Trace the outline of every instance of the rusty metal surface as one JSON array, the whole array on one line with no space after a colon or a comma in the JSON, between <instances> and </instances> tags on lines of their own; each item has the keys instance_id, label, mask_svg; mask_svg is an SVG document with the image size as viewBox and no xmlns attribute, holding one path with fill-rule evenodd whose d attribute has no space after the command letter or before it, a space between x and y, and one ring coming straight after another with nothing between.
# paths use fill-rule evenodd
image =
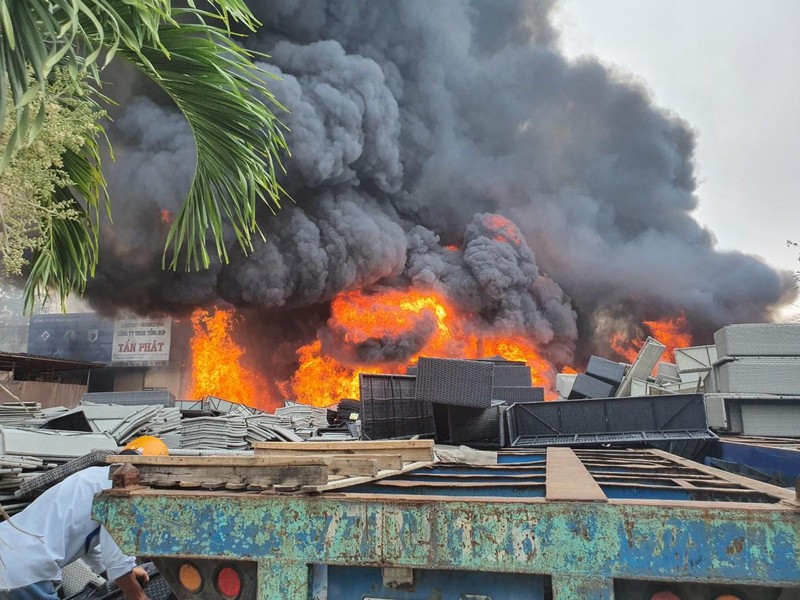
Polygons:
<instances>
[{"instance_id":1,"label":"rusty metal surface","mask_svg":"<svg viewBox=\"0 0 800 600\"><path fill-rule=\"evenodd\" d=\"M147 556L196 556L259 559L260 569L272 570L274 560L297 566L311 563L407 566L416 568L551 574L558 577L580 574L584 579L638 578L704 582L771 583L775 585L800 586L800 566L795 555L800 543L800 511L787 506L701 503L666 506L643 503L590 503L495 500L445 500L380 496L296 497L243 494L162 494L135 492L128 496L101 495L95 503L94 516L107 527L126 553Z\"/></svg>"}]
</instances>

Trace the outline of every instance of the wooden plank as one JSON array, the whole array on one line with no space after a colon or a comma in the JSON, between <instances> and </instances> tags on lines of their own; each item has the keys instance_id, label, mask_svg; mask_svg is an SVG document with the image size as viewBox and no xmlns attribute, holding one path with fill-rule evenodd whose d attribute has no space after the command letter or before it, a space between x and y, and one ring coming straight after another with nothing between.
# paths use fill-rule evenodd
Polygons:
<instances>
[{"instance_id":1,"label":"wooden plank","mask_svg":"<svg viewBox=\"0 0 800 600\"><path fill-rule=\"evenodd\" d=\"M570 447L548 447L546 465L546 500L551 501L575 501L606 502L607 498L600 487Z\"/></svg>"},{"instance_id":2,"label":"wooden plank","mask_svg":"<svg viewBox=\"0 0 800 600\"><path fill-rule=\"evenodd\" d=\"M268 487L275 484L321 485L328 482L328 466L324 465L277 465L239 467L233 466L205 466L198 468L191 466L149 465L139 465L140 483L148 485L159 485L167 481L172 482L204 484L242 484Z\"/></svg>"},{"instance_id":3,"label":"wooden plank","mask_svg":"<svg viewBox=\"0 0 800 600\"><path fill-rule=\"evenodd\" d=\"M226 456L145 456L124 455L108 457L107 463L124 463L139 466L202 467L222 466L229 467L288 466L312 466L327 465L331 473L347 475L375 476L380 469L400 469L404 463L400 454L350 454L308 455L304 454L294 455Z\"/></svg>"},{"instance_id":4,"label":"wooden plank","mask_svg":"<svg viewBox=\"0 0 800 600\"><path fill-rule=\"evenodd\" d=\"M307 455L324 461L330 466L332 471L341 472L338 467L334 469L334 464L337 464L340 459L347 461L370 460L376 462L378 466L378 470L387 469L400 469L403 465L403 457L399 454L347 454L327 453L329 454ZM284 454L278 455L270 453L265 455L258 455L270 458L284 457L297 459L305 456L305 453L293 455L289 454ZM350 473L353 475L359 475L359 473Z\"/></svg>"},{"instance_id":5,"label":"wooden plank","mask_svg":"<svg viewBox=\"0 0 800 600\"><path fill-rule=\"evenodd\" d=\"M331 481L324 485L306 485L302 486L300 491L307 493L317 493L340 489L379 480L384 478L402 474L422 468L428 467L434 465L435 461L420 461L407 464L401 469L395 470L383 470L375 477L351 477L335 481Z\"/></svg>"},{"instance_id":6,"label":"wooden plank","mask_svg":"<svg viewBox=\"0 0 800 600\"><path fill-rule=\"evenodd\" d=\"M401 455L404 462L418 462L434 460L433 440L408 440L404 441L391 440L385 441L329 442L254 442L254 452L256 456L275 455L311 455L328 454L345 455L362 454Z\"/></svg>"},{"instance_id":7,"label":"wooden plank","mask_svg":"<svg viewBox=\"0 0 800 600\"><path fill-rule=\"evenodd\" d=\"M377 460L366 459L359 457L336 457L331 459L329 469L329 473L356 476L369 476L373 477L377 475L379 471Z\"/></svg>"},{"instance_id":8,"label":"wooden plank","mask_svg":"<svg viewBox=\"0 0 800 600\"><path fill-rule=\"evenodd\" d=\"M126 463L138 466L201 467L246 467L269 466L328 466L332 460L323 456L284 456L224 455L184 456L150 456L128 455L113 455L107 457L106 462L111 464Z\"/></svg>"},{"instance_id":9,"label":"wooden plank","mask_svg":"<svg viewBox=\"0 0 800 600\"><path fill-rule=\"evenodd\" d=\"M297 457L302 456L320 456L322 453L334 456L366 456L373 457L377 455L400 456L403 463L412 462L429 462L434 460L433 450L422 448L400 449L365 449L363 452L356 449L338 449L327 451L321 451L313 452L312 450L281 448L277 454L273 450L255 449L255 457L285 456L286 457L293 456Z\"/></svg>"},{"instance_id":10,"label":"wooden plank","mask_svg":"<svg viewBox=\"0 0 800 600\"><path fill-rule=\"evenodd\" d=\"M253 442L254 449L279 450L284 448L296 450L327 451L337 451L345 449L362 451L366 449L372 450L379 449L383 450L388 449L433 448L434 440L376 440L374 441L347 441L325 442Z\"/></svg>"}]
</instances>

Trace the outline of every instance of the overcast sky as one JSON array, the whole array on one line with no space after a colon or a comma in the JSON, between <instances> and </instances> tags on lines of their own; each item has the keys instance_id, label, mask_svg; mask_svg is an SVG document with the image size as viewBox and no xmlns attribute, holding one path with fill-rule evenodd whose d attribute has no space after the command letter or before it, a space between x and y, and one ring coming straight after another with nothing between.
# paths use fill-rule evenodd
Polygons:
<instances>
[{"instance_id":1,"label":"overcast sky","mask_svg":"<svg viewBox=\"0 0 800 600\"><path fill-rule=\"evenodd\" d=\"M602 0L561 0L560 15L563 48L571 58L590 53L646 84L659 105L682 116L698 134L696 158L701 203L695 217L716 235L721 249L738 249L761 257L776 268L798 269L797 252L786 247L786 239L800 240L800 0Z\"/></svg>"}]
</instances>

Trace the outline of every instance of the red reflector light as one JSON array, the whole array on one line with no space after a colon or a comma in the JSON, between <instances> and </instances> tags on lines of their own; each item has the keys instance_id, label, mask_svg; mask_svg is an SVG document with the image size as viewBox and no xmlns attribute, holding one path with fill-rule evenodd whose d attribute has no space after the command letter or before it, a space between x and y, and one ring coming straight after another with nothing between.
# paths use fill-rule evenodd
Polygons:
<instances>
[{"instance_id":1,"label":"red reflector light","mask_svg":"<svg viewBox=\"0 0 800 600\"><path fill-rule=\"evenodd\" d=\"M238 597L241 592L242 586L241 579L238 572L233 567L224 567L217 573L217 589L221 596L227 600L233 600Z\"/></svg>"}]
</instances>

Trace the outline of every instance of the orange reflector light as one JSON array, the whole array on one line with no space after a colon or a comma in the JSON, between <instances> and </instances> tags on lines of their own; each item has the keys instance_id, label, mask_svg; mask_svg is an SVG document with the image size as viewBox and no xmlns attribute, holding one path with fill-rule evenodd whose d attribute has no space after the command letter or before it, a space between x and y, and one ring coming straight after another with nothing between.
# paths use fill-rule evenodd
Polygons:
<instances>
[{"instance_id":1,"label":"orange reflector light","mask_svg":"<svg viewBox=\"0 0 800 600\"><path fill-rule=\"evenodd\" d=\"M659 591L652 595L650 600L681 600L679 596L678 596L672 592L668 591Z\"/></svg>"},{"instance_id":2,"label":"orange reflector light","mask_svg":"<svg viewBox=\"0 0 800 600\"><path fill-rule=\"evenodd\" d=\"M224 567L219 572L217 576L217 588L220 594L227 600L233 600L239 596L242 586L240 577L237 571L231 567Z\"/></svg>"},{"instance_id":3,"label":"orange reflector light","mask_svg":"<svg viewBox=\"0 0 800 600\"><path fill-rule=\"evenodd\" d=\"M184 588L191 593L197 593L203 588L203 579L197 567L190 563L183 563L179 570L179 581Z\"/></svg>"},{"instance_id":4,"label":"orange reflector light","mask_svg":"<svg viewBox=\"0 0 800 600\"><path fill-rule=\"evenodd\" d=\"M725 594L717 597L716 600L741 600L739 596L729 594Z\"/></svg>"}]
</instances>

